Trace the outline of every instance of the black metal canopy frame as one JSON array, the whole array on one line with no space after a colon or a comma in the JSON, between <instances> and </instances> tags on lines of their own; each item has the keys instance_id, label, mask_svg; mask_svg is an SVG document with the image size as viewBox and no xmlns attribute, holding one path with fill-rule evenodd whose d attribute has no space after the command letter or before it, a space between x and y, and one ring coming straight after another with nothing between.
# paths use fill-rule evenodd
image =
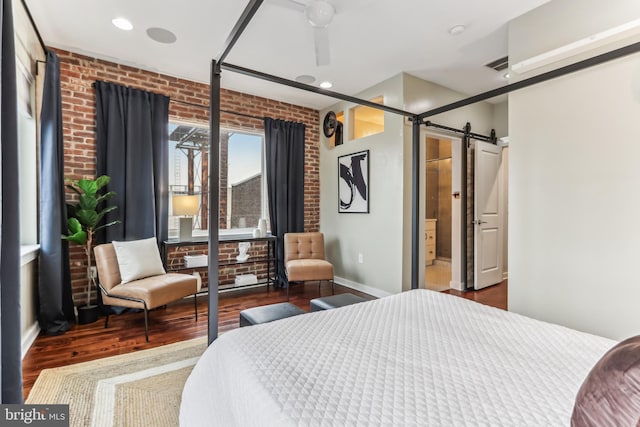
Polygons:
<instances>
[{"instance_id":1,"label":"black metal canopy frame","mask_svg":"<svg viewBox=\"0 0 640 427\"><path fill-rule=\"evenodd\" d=\"M222 69L346 101L408 117L412 122L412 227L411 289L417 289L419 284L419 206L420 184L419 176L420 168L420 125L436 127L463 134L465 143L470 138L484 140L495 140L495 134L488 136L471 133L469 123L462 130L435 124L424 119L501 95L635 53L640 51L640 42L636 43L529 78L418 114L374 103L370 101L304 84L224 62L233 47L263 2L263 0L250 0L226 41L220 56L211 62L210 111L210 135L209 166L218 165L219 159L220 113L220 82ZM218 265L219 247L217 234L209 232L209 263L208 272L210 292L208 292L209 308L208 340L209 344L218 337ZM211 203L211 224L218 224L219 208L219 171L210 174L209 199ZM462 214L461 225L465 237L466 234L466 214ZM466 258L465 241L463 247L465 259L462 272L466 272Z\"/></svg>"}]
</instances>

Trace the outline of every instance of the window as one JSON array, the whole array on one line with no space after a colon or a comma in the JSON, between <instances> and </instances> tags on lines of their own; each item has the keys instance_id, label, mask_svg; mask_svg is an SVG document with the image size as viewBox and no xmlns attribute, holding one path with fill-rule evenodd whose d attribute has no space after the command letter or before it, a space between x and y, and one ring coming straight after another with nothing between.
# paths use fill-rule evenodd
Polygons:
<instances>
[{"instance_id":1,"label":"window","mask_svg":"<svg viewBox=\"0 0 640 427\"><path fill-rule=\"evenodd\" d=\"M220 217L218 227L220 234L249 233L258 225L259 218L268 218L266 187L264 176L265 165L264 154L264 140L263 135L231 130L221 129L220 142ZM178 236L179 218L172 215L173 210L171 205L172 195L195 194L200 196L199 210L193 221L193 236L207 235L209 229L208 198L208 154L209 132L208 127L175 123L169 123L169 197L170 201L169 222L169 237Z\"/></svg>"},{"instance_id":2,"label":"window","mask_svg":"<svg viewBox=\"0 0 640 427\"><path fill-rule=\"evenodd\" d=\"M20 239L22 245L30 245L37 244L38 222L38 162L36 128L36 121L34 113L35 97L35 81L30 71L19 58L16 58L17 69L16 78L17 86L18 104L17 108L18 114L19 170L20 212L21 221Z\"/></svg>"},{"instance_id":3,"label":"window","mask_svg":"<svg viewBox=\"0 0 640 427\"><path fill-rule=\"evenodd\" d=\"M384 132L384 111L366 106L359 106L351 109L351 115L353 124L352 131L352 139L356 139L379 133ZM383 104L384 100L383 95L370 100L372 102L379 104Z\"/></svg>"}]
</instances>

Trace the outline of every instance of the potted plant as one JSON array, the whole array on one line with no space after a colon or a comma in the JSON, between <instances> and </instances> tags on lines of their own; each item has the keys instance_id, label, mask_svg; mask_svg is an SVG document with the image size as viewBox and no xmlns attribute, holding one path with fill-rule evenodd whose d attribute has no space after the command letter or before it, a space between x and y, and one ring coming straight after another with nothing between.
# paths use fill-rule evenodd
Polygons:
<instances>
[{"instance_id":1,"label":"potted plant","mask_svg":"<svg viewBox=\"0 0 640 427\"><path fill-rule=\"evenodd\" d=\"M61 237L66 240L83 246L88 264L86 269L88 282L86 298L86 305L78 307L78 323L83 324L95 322L98 318L99 310L97 305L92 305L90 298L94 278L92 272L92 248L95 232L103 228L119 223L118 220L99 225L107 213L115 210L116 206L105 207L98 211L102 203L116 194L111 191L99 195L100 190L110 182L110 176L103 175L95 179L66 180L68 188L77 193L78 199L76 203L67 203L68 223L68 234Z\"/></svg>"}]
</instances>

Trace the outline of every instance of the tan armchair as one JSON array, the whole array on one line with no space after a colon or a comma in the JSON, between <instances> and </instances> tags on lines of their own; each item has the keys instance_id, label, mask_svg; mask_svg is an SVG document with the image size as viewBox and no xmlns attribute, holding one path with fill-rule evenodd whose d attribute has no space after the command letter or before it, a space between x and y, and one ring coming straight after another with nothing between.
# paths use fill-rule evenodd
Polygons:
<instances>
[{"instance_id":1,"label":"tan armchair","mask_svg":"<svg viewBox=\"0 0 640 427\"><path fill-rule=\"evenodd\" d=\"M170 273L153 276L131 281L127 283L122 283L116 252L112 243L95 246L94 250L99 280L99 287L102 293L103 304L109 305L143 309L145 322L145 336L148 343L148 310L156 308L178 300L190 295L194 295L195 318L197 322L197 281L196 277L186 274ZM107 314L104 328L108 327L109 314Z\"/></svg>"},{"instance_id":2,"label":"tan armchair","mask_svg":"<svg viewBox=\"0 0 640 427\"><path fill-rule=\"evenodd\" d=\"M334 272L333 265L325 259L324 240L323 234L319 232L309 232L305 233L286 233L284 236L284 261L288 284L287 285L287 301L289 298L289 286L290 282L318 281L318 289L319 295L322 281L330 281L332 288L332 295L334 292Z\"/></svg>"}]
</instances>

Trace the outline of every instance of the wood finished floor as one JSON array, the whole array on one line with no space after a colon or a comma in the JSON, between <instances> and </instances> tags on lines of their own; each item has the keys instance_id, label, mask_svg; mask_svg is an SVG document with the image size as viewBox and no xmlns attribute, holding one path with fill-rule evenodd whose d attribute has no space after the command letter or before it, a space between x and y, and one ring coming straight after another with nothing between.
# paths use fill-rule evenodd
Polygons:
<instances>
[{"instance_id":1,"label":"wood finished floor","mask_svg":"<svg viewBox=\"0 0 640 427\"><path fill-rule=\"evenodd\" d=\"M194 321L193 300L186 300L149 312L149 342L145 342L143 313L126 313L119 315L110 316L108 329L104 329L104 317L91 325L75 325L63 335L57 336L39 335L23 360L23 391L26 398L41 370L68 365L160 346L207 335L207 326L208 322L206 297L200 296L198 306L198 322ZM237 328L239 324L239 312L247 308L287 301L285 290L271 290L262 287L223 293L219 294L219 334ZM468 292L444 291L452 294L503 309L507 309L507 281L484 290ZM309 312L309 300L318 297L317 285L309 284L304 286L296 285L290 290L290 302ZM336 284L335 293L353 293L369 299L374 297ZM322 289L322 296L330 295L330 288L325 284Z\"/></svg>"}]
</instances>

